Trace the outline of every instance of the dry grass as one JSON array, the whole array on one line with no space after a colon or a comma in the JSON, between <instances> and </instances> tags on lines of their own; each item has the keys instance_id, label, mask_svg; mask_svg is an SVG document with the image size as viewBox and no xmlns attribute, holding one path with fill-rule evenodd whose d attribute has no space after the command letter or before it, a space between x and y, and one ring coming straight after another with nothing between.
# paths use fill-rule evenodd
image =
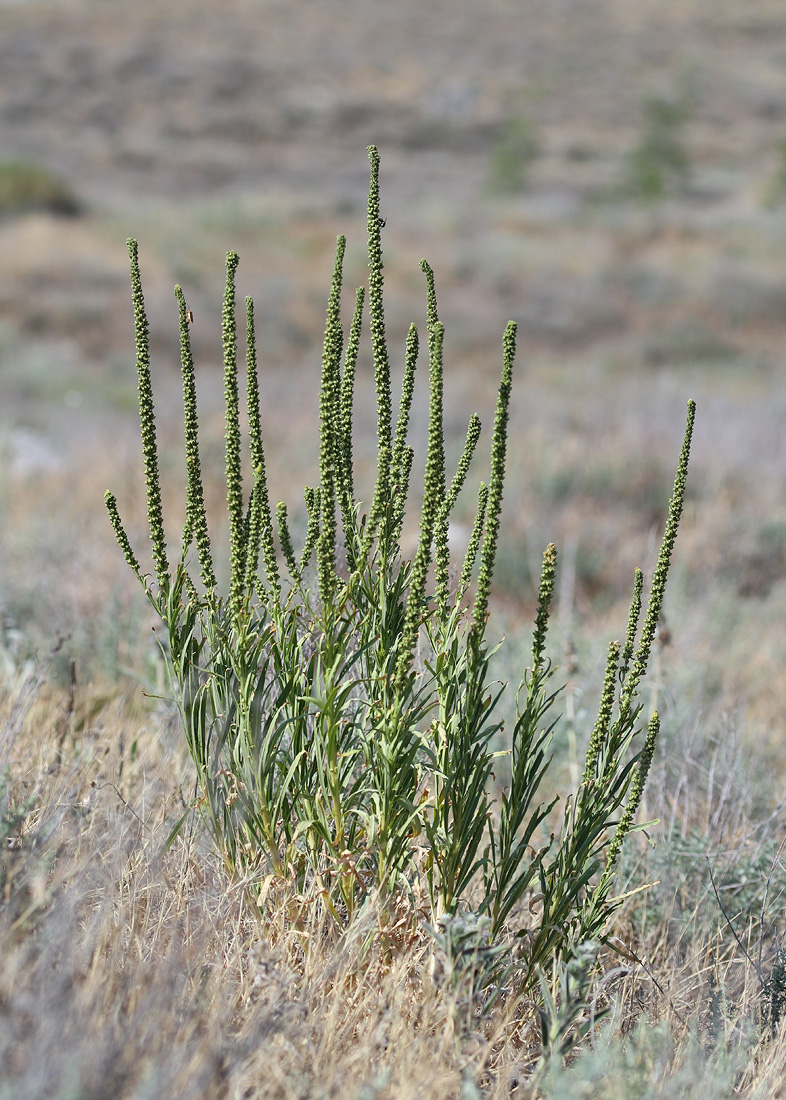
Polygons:
<instances>
[{"instance_id":1,"label":"dry grass","mask_svg":"<svg viewBox=\"0 0 786 1100\"><path fill-rule=\"evenodd\" d=\"M76 731L72 717L64 738L63 710L40 696L29 701L21 730L10 701L4 756L11 770L11 801L33 800L30 814L2 852L5 887L0 936L3 945L1 1049L9 1097L350 1096L379 1084L380 1095L455 1095L462 1067L490 1057L481 1037L465 1037L455 1008L432 977L430 940L415 928L383 946L373 920L357 928L350 942L337 943L323 927L287 930L283 916L263 927L238 885L231 885L198 832L162 854L180 769L159 721L128 706L110 709ZM132 737L140 755L129 769L128 748Z\"/></svg>"},{"instance_id":2,"label":"dry grass","mask_svg":"<svg viewBox=\"0 0 786 1100\"><path fill-rule=\"evenodd\" d=\"M711 858L724 907L756 960L766 880L770 878L762 941L763 971L770 977L786 872L770 836L782 834L786 814L761 819L761 789L754 790L728 728L713 735L698 717L676 732L649 790L647 812L663 817L652 848L632 845L621 874L632 885L656 882L623 910L611 935L621 952L603 951L586 1010L573 1010L578 1023L594 1014L598 1021L571 1055L569 1068L540 1062L535 1009L507 994L484 1020L444 985L441 954L411 913L402 911L398 933L382 933L373 912L344 941L306 916L295 928L281 910L262 922L238 883L230 881L196 822L164 852L168 831L189 796L189 773L166 712L133 695L102 703L79 685L72 699L41 677L23 680L3 698L1 765L8 770L8 804L24 817L6 830L0 860L3 889L0 905L0 1055L5 1077L0 1096L17 1098L266 1097L558 1097L568 1090L582 1097L778 1097L786 1055L782 1033L770 1040L762 1029L763 992L708 887L706 857Z\"/></svg>"}]
</instances>

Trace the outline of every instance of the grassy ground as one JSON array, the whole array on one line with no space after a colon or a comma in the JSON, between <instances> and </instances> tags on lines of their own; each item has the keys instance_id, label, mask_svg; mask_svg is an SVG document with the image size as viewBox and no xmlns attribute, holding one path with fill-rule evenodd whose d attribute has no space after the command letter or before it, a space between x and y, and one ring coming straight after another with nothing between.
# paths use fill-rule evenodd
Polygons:
<instances>
[{"instance_id":1,"label":"grassy ground","mask_svg":"<svg viewBox=\"0 0 786 1100\"><path fill-rule=\"evenodd\" d=\"M786 323L783 8L779 2L585 3L433 3L322 3L305 18L293 4L183 1L166 5L33 0L0 6L0 663L5 711L0 734L5 838L0 856L0 1039L7 1097L176 1096L584 1096L780 1096L784 1036L767 1036L763 987L777 961L785 873L781 861L786 634L786 536L783 344ZM167 709L150 699L163 690L148 615L116 548L100 502L111 485L135 535L144 523L125 237L138 236L152 326L166 496L182 510L182 454L174 281L182 283L192 311L212 514L221 514L222 435L219 319L225 250L240 250L239 290L257 301L271 492L294 503L316 469L319 349L336 232L348 233L348 283L363 282L365 144L380 145L390 345L401 349L409 321L424 319L421 254L435 267L446 334L448 436L459 446L471 410L490 426L506 318L520 321L520 349L494 626L507 635L499 675L517 683L525 664L540 552L552 538L562 553L552 653L569 685L557 746L566 779L588 734L607 640L622 633L634 566L652 569L689 396L699 405L689 492L654 670L664 727L647 799L652 845L630 843L621 875L631 887L652 884L619 914L620 954L602 953L589 1006L575 1018L592 1023L566 1068L544 1065L532 1006L508 999L484 1022L450 997L439 952L423 929L409 930L393 951L373 933L342 947L320 926L295 934L283 918L263 928L196 828L162 854L168 832L190 796L190 775ZM374 437L369 359L361 360L358 461L370 484ZM425 438L425 404L420 390L413 429Z\"/></svg>"},{"instance_id":2,"label":"grassy ground","mask_svg":"<svg viewBox=\"0 0 786 1100\"><path fill-rule=\"evenodd\" d=\"M571 1046L571 1024L585 1031L564 1069L558 1053L544 1060L533 1003L507 994L485 1018L478 1017L472 998L450 987L446 958L412 913L401 910L398 931L382 930L373 912L344 941L307 914L298 929L281 913L262 923L240 886L231 882L197 827L166 848L168 833L191 794L191 779L175 729L155 704L129 693L109 701L78 685L71 694L52 688L43 677L21 678L4 703L0 936L3 945L1 1041L7 1097L202 1096L290 1097L555 1096L570 1089L582 1096L778 1096L783 1067L782 1035L766 1028L770 1002L755 971L772 983L786 879L779 852L785 813L772 807L760 777L753 774L732 721L720 726L696 713L671 741L648 790L646 814L662 818L652 844L630 844L621 872L623 886L650 886L623 909L599 958L594 984L561 1001L560 1014L545 1022Z\"/></svg>"}]
</instances>

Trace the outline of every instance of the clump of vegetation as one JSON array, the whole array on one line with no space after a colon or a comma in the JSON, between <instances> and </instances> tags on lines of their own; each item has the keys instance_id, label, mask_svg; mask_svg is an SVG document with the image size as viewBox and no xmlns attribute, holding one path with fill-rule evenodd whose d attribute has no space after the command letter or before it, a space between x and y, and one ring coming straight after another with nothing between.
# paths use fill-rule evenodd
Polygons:
<instances>
[{"instance_id":1,"label":"clump of vegetation","mask_svg":"<svg viewBox=\"0 0 786 1100\"><path fill-rule=\"evenodd\" d=\"M685 137L685 128L691 116L692 98L685 89L673 99L655 95L645 98L641 106L640 131L638 141L626 158L625 187L631 195L645 202L656 202L685 189L690 177L690 159Z\"/></svg>"},{"instance_id":2,"label":"clump of vegetation","mask_svg":"<svg viewBox=\"0 0 786 1100\"><path fill-rule=\"evenodd\" d=\"M472 415L456 471L447 477L443 423L443 325L439 319L434 273L424 259L430 393L428 438L417 550L408 558L400 546L415 454L407 439L420 339L414 323L407 334L400 402L395 422L384 311L378 152L370 146L371 176L368 205L369 313L377 399L378 469L369 507L358 500L353 457L353 394L366 291L359 287L348 335L340 322L344 237L338 238L322 355L319 482L304 491L307 526L304 545L295 552L285 502L271 506L261 425L253 301L246 297L246 405L253 484L243 493L235 279L239 256L228 252L223 317L230 578L223 591L216 572L202 480L194 367L185 292L177 286L185 414L186 502L182 539L174 552L165 538L146 316L136 242L130 241L141 425L154 575L145 575L120 519L115 497L107 492L107 508L121 549L163 624L161 647L197 779L199 806L231 872L242 880L261 912L283 906L293 928L317 910L339 932L373 910L390 937L404 907L412 923L427 918L442 937L454 974L471 974L471 998L500 971L494 943L511 943L516 988L536 991L543 967L568 962L586 943L601 937L622 899L615 893L615 868L623 842L634 829L658 734L658 714L644 721L639 693L653 644L683 502L695 408L692 402L660 553L643 615L642 574L637 571L625 639L610 644L601 698L578 788L561 803L546 791L559 693L545 649L557 558L553 544L544 551L530 667L523 672L507 750L493 751L504 730L496 707L505 687L492 681L486 635L502 504L516 335L513 321L505 329L488 483L480 482L471 537L462 563L451 563L448 542L450 516L465 483L482 428ZM496 796L491 768L505 756L508 780ZM462 929L480 929L467 939L478 963L468 968ZM464 925L443 920L464 915Z\"/></svg>"},{"instance_id":3,"label":"clump of vegetation","mask_svg":"<svg viewBox=\"0 0 786 1100\"><path fill-rule=\"evenodd\" d=\"M23 160L0 161L0 217L9 217L37 210L47 211L55 214L71 216L78 214L81 208L76 196L66 182L43 166Z\"/></svg>"},{"instance_id":4,"label":"clump of vegetation","mask_svg":"<svg viewBox=\"0 0 786 1100\"><path fill-rule=\"evenodd\" d=\"M533 165L541 153L541 144L535 127L531 119L523 114L516 114L509 118L504 125L491 155L488 186L491 193L497 195L517 194L527 189Z\"/></svg>"},{"instance_id":5,"label":"clump of vegetation","mask_svg":"<svg viewBox=\"0 0 786 1100\"><path fill-rule=\"evenodd\" d=\"M769 208L774 208L782 202L786 196L786 132L780 136L776 146L776 166L765 188L763 198L764 205Z\"/></svg>"}]
</instances>

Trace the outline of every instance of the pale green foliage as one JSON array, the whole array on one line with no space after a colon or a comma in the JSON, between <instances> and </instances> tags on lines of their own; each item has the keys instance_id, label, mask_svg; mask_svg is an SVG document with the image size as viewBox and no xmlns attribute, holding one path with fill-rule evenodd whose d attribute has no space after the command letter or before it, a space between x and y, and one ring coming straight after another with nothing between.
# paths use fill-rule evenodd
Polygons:
<instances>
[{"instance_id":1,"label":"pale green foliage","mask_svg":"<svg viewBox=\"0 0 786 1100\"><path fill-rule=\"evenodd\" d=\"M562 1100L566 1096L585 1100L680 1100L731 1100L742 1093L741 1078L754 1044L746 1034L738 1035L730 1042L719 1041L717 1046L709 1045L691 1032L680 1043L676 1042L666 1021L655 1024L644 1018L632 1033L621 1037L611 1029L608 1037L599 1026L592 1047L585 1050L564 1069L556 1058L552 1060L537 1095L546 1100ZM759 1097L775 1096L763 1085L747 1094Z\"/></svg>"},{"instance_id":2,"label":"pale green foliage","mask_svg":"<svg viewBox=\"0 0 786 1100\"><path fill-rule=\"evenodd\" d=\"M476 514L457 589L452 589L447 529L480 436L480 420L473 415L456 472L447 479L443 419L444 327L439 319L433 270L425 263L430 386L428 443L417 549L410 561L399 548L414 453L407 440L419 341L414 324L409 330L398 420L393 431L390 367L384 325L377 152L372 146L368 218L370 323L378 407L377 478L368 514L355 496L352 439L353 390L365 294L359 289L347 343L340 318L344 237L339 238L327 313L321 378L319 485L304 490L308 529L298 560L283 501L275 507L278 551L268 491L259 405L252 302L246 299L249 445L255 480L248 500L243 498L234 278L238 256L229 252L223 320L226 408L226 463L231 573L226 597L215 580L201 484L195 386L184 297L178 287L185 410L187 477L186 522L179 561L170 573L164 542L144 308L134 242L131 247L143 445L156 582L142 574L110 494L106 502L121 549L164 623L163 652L187 743L197 771L200 805L229 866L260 899L284 897L295 927L306 904L322 906L337 927L349 926L369 899L379 898L383 920L395 902L420 885L426 890L432 918L461 914L474 896L476 924L441 924L444 947L472 987L470 999L499 972L494 944L517 938L516 981L535 990L541 966L571 957L582 943L600 937L620 900L612 895L615 859L635 820L658 732L654 716L642 750L637 695L652 643L683 498L693 415L692 406L663 545L638 647L634 644L641 607L641 574L637 574L624 651L614 642L581 784L558 814L557 800L538 795L549 767L557 690L546 651L549 610L555 584L556 547L548 546L544 558L530 669L524 670L509 747L510 779L497 799L492 793L493 746L504 730L496 706L505 685L492 683L486 633L503 495L516 326L506 326L488 485L480 484ZM479 940L448 936L471 927L483 930ZM201 584L192 576L191 544L196 544ZM477 555L480 560L475 599L468 598ZM472 940L475 962L461 964ZM316 592L308 567L316 554Z\"/></svg>"},{"instance_id":3,"label":"pale green foliage","mask_svg":"<svg viewBox=\"0 0 786 1100\"><path fill-rule=\"evenodd\" d=\"M672 99L652 95L642 102L639 139L628 155L626 163L626 178L627 188L633 196L645 202L655 202L684 189L690 177L690 159L684 133L692 108L691 95L685 88L677 97Z\"/></svg>"},{"instance_id":4,"label":"pale green foliage","mask_svg":"<svg viewBox=\"0 0 786 1100\"><path fill-rule=\"evenodd\" d=\"M489 179L489 189L494 194L515 194L526 190L532 169L541 152L541 143L536 129L531 119L526 114L516 114L506 121L491 157Z\"/></svg>"},{"instance_id":5,"label":"pale green foliage","mask_svg":"<svg viewBox=\"0 0 786 1100\"><path fill-rule=\"evenodd\" d=\"M43 210L56 214L72 216L80 213L81 204L72 190L64 180L40 164L24 160L0 160L0 217L16 216L35 210Z\"/></svg>"},{"instance_id":6,"label":"pale green foliage","mask_svg":"<svg viewBox=\"0 0 786 1100\"><path fill-rule=\"evenodd\" d=\"M780 204L786 196L786 135L782 134L777 141L775 149L776 161L775 169L766 185L763 196L764 205L771 208Z\"/></svg>"}]
</instances>

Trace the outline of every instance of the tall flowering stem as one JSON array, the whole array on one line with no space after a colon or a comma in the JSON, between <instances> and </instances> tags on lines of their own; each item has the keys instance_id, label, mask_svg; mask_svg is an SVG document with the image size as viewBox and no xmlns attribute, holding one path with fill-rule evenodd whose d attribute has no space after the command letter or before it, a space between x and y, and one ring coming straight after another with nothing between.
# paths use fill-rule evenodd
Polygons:
<instances>
[{"instance_id":1,"label":"tall flowering stem","mask_svg":"<svg viewBox=\"0 0 786 1100\"><path fill-rule=\"evenodd\" d=\"M639 684L645 674L663 602L672 555L682 514L687 481L688 466L696 411L695 400L688 401L686 430L675 477L673 492L669 505L667 521L654 573L640 640L634 657L632 666L624 684L620 705L621 714L629 711L633 705ZM636 596L634 592L634 607L636 602Z\"/></svg>"},{"instance_id":2,"label":"tall flowering stem","mask_svg":"<svg viewBox=\"0 0 786 1100\"><path fill-rule=\"evenodd\" d=\"M266 463L261 426L260 396L256 344L254 304L251 297L246 297L246 327L247 407L251 460L255 475L252 502L259 493L260 520L262 524L260 535L263 556L268 581L276 591L281 587L273 537L273 526L267 479Z\"/></svg>"},{"instance_id":3,"label":"tall flowering stem","mask_svg":"<svg viewBox=\"0 0 786 1100\"><path fill-rule=\"evenodd\" d=\"M382 218L380 212L379 169L380 161L378 149L374 145L367 147L371 167L367 219L369 284L369 311L377 405L377 429L378 463L377 475L363 551L367 552L389 498L392 439L392 409L390 367L387 345L383 295L384 284L381 239Z\"/></svg>"},{"instance_id":4,"label":"tall flowering stem","mask_svg":"<svg viewBox=\"0 0 786 1100\"><path fill-rule=\"evenodd\" d=\"M185 297L180 286L175 286L175 294L179 311L181 363L184 401L184 427L187 479L187 494L186 499L187 523L197 547L203 585L208 593L213 594L217 585L213 566L211 546L206 516L199 447L197 401L194 365L190 342L189 320Z\"/></svg>"},{"instance_id":5,"label":"tall flowering stem","mask_svg":"<svg viewBox=\"0 0 786 1100\"><path fill-rule=\"evenodd\" d=\"M503 342L503 370L499 389L491 447L491 472L485 529L476 597L472 617L472 633L477 643L482 639L486 623L491 585L496 558L505 471L509 409L512 380L512 372L516 348L516 323L511 321L507 324Z\"/></svg>"},{"instance_id":6,"label":"tall flowering stem","mask_svg":"<svg viewBox=\"0 0 786 1100\"><path fill-rule=\"evenodd\" d=\"M322 381L320 393L320 427L321 529L317 544L317 561L320 598L325 606L331 604L335 593L336 573L336 490L345 453L341 437L340 384L340 362L343 349L343 333L340 322L340 302L344 254L346 242L345 236L338 236L335 262L328 306L322 363Z\"/></svg>"},{"instance_id":7,"label":"tall flowering stem","mask_svg":"<svg viewBox=\"0 0 786 1100\"><path fill-rule=\"evenodd\" d=\"M228 510L230 531L230 559L231 569L230 592L230 607L235 618L239 613L245 575L245 527L243 517L243 510L237 357L237 343L235 309L235 275L239 262L238 254L231 250L226 257L226 285L222 313L222 337L224 360L224 379L226 418L225 441L225 456Z\"/></svg>"},{"instance_id":8,"label":"tall flowering stem","mask_svg":"<svg viewBox=\"0 0 786 1100\"><path fill-rule=\"evenodd\" d=\"M149 330L142 287L138 258L138 244L134 238L127 241L131 267L131 276L136 350L140 428L145 474L148 518L152 553L157 580L162 591L169 587L169 568L164 530L154 404L150 368Z\"/></svg>"}]
</instances>

